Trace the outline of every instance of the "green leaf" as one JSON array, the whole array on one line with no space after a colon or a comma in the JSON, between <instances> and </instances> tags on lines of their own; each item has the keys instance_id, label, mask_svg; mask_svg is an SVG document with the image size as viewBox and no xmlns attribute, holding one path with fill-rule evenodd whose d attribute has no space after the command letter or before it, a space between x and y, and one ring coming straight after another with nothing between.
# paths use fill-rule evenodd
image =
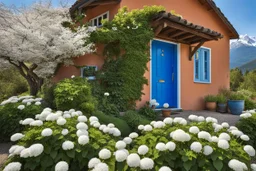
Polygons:
<instances>
[{"instance_id":1,"label":"green leaf","mask_svg":"<svg viewBox=\"0 0 256 171\"><path fill-rule=\"evenodd\" d=\"M189 171L193 164L193 162L191 161L188 161L184 162L184 168L188 171Z\"/></svg>"},{"instance_id":2,"label":"green leaf","mask_svg":"<svg viewBox=\"0 0 256 171\"><path fill-rule=\"evenodd\" d=\"M55 159L57 155L57 150L52 150L50 154L50 156L53 158L51 159Z\"/></svg>"},{"instance_id":3,"label":"green leaf","mask_svg":"<svg viewBox=\"0 0 256 171\"><path fill-rule=\"evenodd\" d=\"M219 171L221 171L223 167L223 162L221 160L217 159L218 160L213 161L213 164L215 168Z\"/></svg>"},{"instance_id":4,"label":"green leaf","mask_svg":"<svg viewBox=\"0 0 256 171\"><path fill-rule=\"evenodd\" d=\"M69 156L71 158L75 158L75 150L69 150L67 151L66 152L67 156Z\"/></svg>"},{"instance_id":5,"label":"green leaf","mask_svg":"<svg viewBox=\"0 0 256 171\"><path fill-rule=\"evenodd\" d=\"M46 155L42 157L41 162L41 166L45 168L49 167L49 166L53 165L53 161L51 157L50 159L50 157Z\"/></svg>"}]
</instances>

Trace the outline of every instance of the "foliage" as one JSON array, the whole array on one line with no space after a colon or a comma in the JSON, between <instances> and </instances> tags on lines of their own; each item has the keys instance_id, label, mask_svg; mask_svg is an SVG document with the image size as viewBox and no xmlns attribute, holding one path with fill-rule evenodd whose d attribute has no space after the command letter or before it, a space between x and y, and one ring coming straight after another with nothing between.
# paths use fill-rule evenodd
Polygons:
<instances>
[{"instance_id":1,"label":"foliage","mask_svg":"<svg viewBox=\"0 0 256 171\"><path fill-rule=\"evenodd\" d=\"M216 99L217 97L217 102L221 104L223 104L227 102L227 98L222 94L221 94L217 95Z\"/></svg>"},{"instance_id":2,"label":"foliage","mask_svg":"<svg viewBox=\"0 0 256 171\"><path fill-rule=\"evenodd\" d=\"M9 142L10 140L11 135L17 132L21 132L24 128L23 126L19 124L19 121L24 119L27 118L34 118L35 114L40 113L42 110L41 106L33 105L34 104L26 106L23 110L18 109L17 107L20 105L22 105L22 103L10 103L3 106L0 106L0 142Z\"/></svg>"},{"instance_id":3,"label":"foliage","mask_svg":"<svg viewBox=\"0 0 256 171\"><path fill-rule=\"evenodd\" d=\"M256 133L255 135L256 127L256 115L254 114L252 114L252 117L244 118L240 118L240 119L237 123L236 125L238 128L240 130L245 134L249 136L250 139L248 143L254 147L255 149L256 147Z\"/></svg>"},{"instance_id":4,"label":"foliage","mask_svg":"<svg viewBox=\"0 0 256 171\"><path fill-rule=\"evenodd\" d=\"M256 92L256 71L252 71L248 72L245 76L244 74L244 81L241 83L240 88L241 89L243 89L248 90L252 92Z\"/></svg>"},{"instance_id":5,"label":"foliage","mask_svg":"<svg viewBox=\"0 0 256 171\"><path fill-rule=\"evenodd\" d=\"M251 99L255 98L256 96L255 92L249 91L251 90L242 89L238 91L236 91L246 97L250 98Z\"/></svg>"},{"instance_id":6,"label":"foliage","mask_svg":"<svg viewBox=\"0 0 256 171\"><path fill-rule=\"evenodd\" d=\"M14 6L7 7L0 3L0 42L1 46L0 51L0 64L7 65L5 64L11 65L19 69L20 73L27 81L30 87L31 94L35 96L40 89L45 78L49 78L53 76L58 66L63 63L67 65L73 64L72 60L73 58L86 53L91 53L93 50L93 44L87 41L90 35L90 32L94 30L94 28L78 25L71 30L71 29L63 27L63 22L69 22L72 26L72 20L68 8L61 7L57 8L51 6L51 3L46 4L38 3L27 7L23 7L17 8Z\"/></svg>"},{"instance_id":7,"label":"foliage","mask_svg":"<svg viewBox=\"0 0 256 171\"><path fill-rule=\"evenodd\" d=\"M21 94L22 93L27 91L28 89L28 87L26 81L19 73L16 69L11 67L12 68L5 69L1 71L0 72L0 101L1 101L9 97Z\"/></svg>"},{"instance_id":8,"label":"foliage","mask_svg":"<svg viewBox=\"0 0 256 171\"><path fill-rule=\"evenodd\" d=\"M112 96L111 99L112 103L116 105L120 111L124 111L127 109L131 109L135 107L135 102L141 98L144 83L147 84L147 80L144 76L144 74L147 69L147 63L149 60L149 47L148 45L150 41L154 36L152 29L149 22L155 14L165 9L163 7L155 6L146 6L142 9L136 9L129 12L126 7L122 8L115 16L113 20L104 22L102 27L95 32L91 34L91 41L95 43L100 43L105 44L104 55L106 59L99 78L101 79L102 86L104 86L107 92L111 92Z\"/></svg>"},{"instance_id":9,"label":"foliage","mask_svg":"<svg viewBox=\"0 0 256 171\"><path fill-rule=\"evenodd\" d=\"M245 98L242 94L235 92L233 92L230 96L230 98L228 99L233 100L245 100Z\"/></svg>"},{"instance_id":10,"label":"foliage","mask_svg":"<svg viewBox=\"0 0 256 171\"><path fill-rule=\"evenodd\" d=\"M76 109L80 108L80 107L84 110L88 110L88 112L93 112L95 109L95 101L91 94L91 89L90 85L85 78L75 77L75 78L69 79L65 79L59 82L54 90L54 95L57 109L62 110L67 110L71 108Z\"/></svg>"},{"instance_id":11,"label":"foliage","mask_svg":"<svg viewBox=\"0 0 256 171\"><path fill-rule=\"evenodd\" d=\"M139 125L142 124L147 124L151 122L146 118L145 117L140 115L138 112L130 110L130 111L125 112L124 116L123 117L123 118L127 123L133 130L136 130Z\"/></svg>"},{"instance_id":12,"label":"foliage","mask_svg":"<svg viewBox=\"0 0 256 171\"><path fill-rule=\"evenodd\" d=\"M236 92L232 92L232 93L229 99L232 100L244 100L245 102L245 110L249 110L254 109L256 108L256 104L254 100L250 99L251 98L247 96L247 94L242 93L244 92L239 92L240 91Z\"/></svg>"},{"instance_id":13,"label":"foliage","mask_svg":"<svg viewBox=\"0 0 256 171\"><path fill-rule=\"evenodd\" d=\"M256 109L256 102L255 101L250 99L250 98L245 97L245 110L249 110Z\"/></svg>"},{"instance_id":14,"label":"foliage","mask_svg":"<svg viewBox=\"0 0 256 171\"><path fill-rule=\"evenodd\" d=\"M220 88L219 91L219 95L222 95L225 96L228 100L230 96L231 96L232 92L231 90L224 88Z\"/></svg>"},{"instance_id":15,"label":"foliage","mask_svg":"<svg viewBox=\"0 0 256 171\"><path fill-rule=\"evenodd\" d=\"M121 131L123 137L124 136L128 136L132 131L130 127L125 120L116 117L111 115L107 115L100 111L97 111L92 114L97 117L98 117L100 122L103 124L109 125L107 124L112 123Z\"/></svg>"},{"instance_id":16,"label":"foliage","mask_svg":"<svg viewBox=\"0 0 256 171\"><path fill-rule=\"evenodd\" d=\"M149 120L153 120L157 119L158 115L158 113L153 110L150 106L149 102L147 102L143 107L139 109L138 113L143 116L149 119Z\"/></svg>"},{"instance_id":17,"label":"foliage","mask_svg":"<svg viewBox=\"0 0 256 171\"><path fill-rule=\"evenodd\" d=\"M217 102L217 100L216 96L212 95L208 95L204 97L205 102Z\"/></svg>"},{"instance_id":18,"label":"foliage","mask_svg":"<svg viewBox=\"0 0 256 171\"><path fill-rule=\"evenodd\" d=\"M243 78L244 80L242 72L240 69L236 68L237 69L231 69L230 74L230 89L233 91L235 91L239 89L241 82L243 82Z\"/></svg>"},{"instance_id":19,"label":"foliage","mask_svg":"<svg viewBox=\"0 0 256 171\"><path fill-rule=\"evenodd\" d=\"M56 87L56 85L54 84L52 85L44 85L43 88L43 97L44 101L43 105L46 107L49 107L53 109L56 109L56 106L54 94L54 90Z\"/></svg>"}]
</instances>

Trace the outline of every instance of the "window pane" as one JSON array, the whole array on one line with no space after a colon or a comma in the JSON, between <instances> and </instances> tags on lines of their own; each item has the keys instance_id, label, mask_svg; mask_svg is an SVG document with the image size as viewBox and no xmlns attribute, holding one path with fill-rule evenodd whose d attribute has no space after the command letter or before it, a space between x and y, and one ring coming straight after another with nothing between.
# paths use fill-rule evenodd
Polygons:
<instances>
[{"instance_id":1,"label":"window pane","mask_svg":"<svg viewBox=\"0 0 256 171\"><path fill-rule=\"evenodd\" d=\"M197 50L195 57L195 79L199 79L199 53Z\"/></svg>"},{"instance_id":2,"label":"window pane","mask_svg":"<svg viewBox=\"0 0 256 171\"><path fill-rule=\"evenodd\" d=\"M107 19L108 17L107 13L103 15L103 19Z\"/></svg>"},{"instance_id":3,"label":"window pane","mask_svg":"<svg viewBox=\"0 0 256 171\"><path fill-rule=\"evenodd\" d=\"M99 17L98 20L98 26L101 26L102 24L102 17Z\"/></svg>"},{"instance_id":4,"label":"window pane","mask_svg":"<svg viewBox=\"0 0 256 171\"><path fill-rule=\"evenodd\" d=\"M204 79L207 80L208 80L208 70L209 72L208 65L208 55L207 51L204 51Z\"/></svg>"},{"instance_id":5,"label":"window pane","mask_svg":"<svg viewBox=\"0 0 256 171\"><path fill-rule=\"evenodd\" d=\"M97 26L97 19L94 19L94 22L93 26Z\"/></svg>"}]
</instances>

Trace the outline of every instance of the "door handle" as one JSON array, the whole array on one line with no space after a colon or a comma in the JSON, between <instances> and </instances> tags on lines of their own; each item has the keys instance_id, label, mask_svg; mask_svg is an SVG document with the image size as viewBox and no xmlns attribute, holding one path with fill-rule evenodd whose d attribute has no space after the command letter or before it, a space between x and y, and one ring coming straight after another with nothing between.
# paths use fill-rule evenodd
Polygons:
<instances>
[{"instance_id":1,"label":"door handle","mask_svg":"<svg viewBox=\"0 0 256 171\"><path fill-rule=\"evenodd\" d=\"M160 83L164 83L166 81L164 80L159 80Z\"/></svg>"},{"instance_id":2,"label":"door handle","mask_svg":"<svg viewBox=\"0 0 256 171\"><path fill-rule=\"evenodd\" d=\"M174 80L174 73L172 73L172 83Z\"/></svg>"}]
</instances>

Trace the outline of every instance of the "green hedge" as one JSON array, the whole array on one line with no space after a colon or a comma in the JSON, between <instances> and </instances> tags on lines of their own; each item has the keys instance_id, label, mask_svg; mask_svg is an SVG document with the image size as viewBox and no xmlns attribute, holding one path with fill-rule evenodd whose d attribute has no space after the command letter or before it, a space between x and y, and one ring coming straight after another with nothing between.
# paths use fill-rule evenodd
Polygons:
<instances>
[{"instance_id":1,"label":"green hedge","mask_svg":"<svg viewBox=\"0 0 256 171\"><path fill-rule=\"evenodd\" d=\"M146 118L140 115L138 112L130 110L131 111L127 111L123 117L122 117L133 130L137 130L138 126L142 124L143 125L149 124L150 122L151 121Z\"/></svg>"}]
</instances>

